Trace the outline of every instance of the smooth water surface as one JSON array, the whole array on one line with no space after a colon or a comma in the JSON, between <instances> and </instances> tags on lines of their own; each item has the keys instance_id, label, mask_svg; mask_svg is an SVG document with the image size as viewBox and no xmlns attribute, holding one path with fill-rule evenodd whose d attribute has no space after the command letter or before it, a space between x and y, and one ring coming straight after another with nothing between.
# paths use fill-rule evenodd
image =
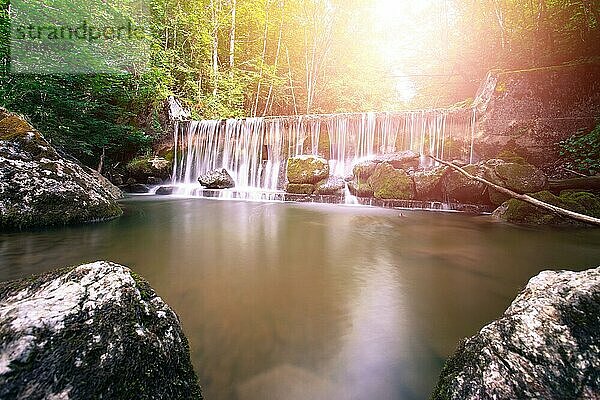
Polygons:
<instances>
[{"instance_id":1,"label":"smooth water surface","mask_svg":"<svg viewBox=\"0 0 600 400\"><path fill-rule=\"evenodd\" d=\"M426 399L436 381L445 357L451 353L460 339L471 335L501 314L529 278L544 269L582 269L600 265L600 230L577 230L524 229L494 222L488 217L336 206L139 197L125 201L126 216L107 223L26 233L0 234L0 280L17 278L56 267L103 259L125 264L143 275L180 316L191 347L193 361L207 399L261 400L266 399Z\"/></svg>"}]
</instances>

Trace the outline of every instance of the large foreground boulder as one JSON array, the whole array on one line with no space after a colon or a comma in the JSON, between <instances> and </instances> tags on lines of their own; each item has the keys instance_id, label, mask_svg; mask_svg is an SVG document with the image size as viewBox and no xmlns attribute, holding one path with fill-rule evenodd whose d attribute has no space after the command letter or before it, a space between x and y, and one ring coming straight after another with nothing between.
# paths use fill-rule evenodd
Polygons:
<instances>
[{"instance_id":1,"label":"large foreground boulder","mask_svg":"<svg viewBox=\"0 0 600 400\"><path fill-rule=\"evenodd\" d=\"M330 171L328 161L319 157L301 155L303 156L292 157L287 160L287 179L290 184L315 184L321 181L328 179Z\"/></svg>"},{"instance_id":2,"label":"large foreground boulder","mask_svg":"<svg viewBox=\"0 0 600 400\"><path fill-rule=\"evenodd\" d=\"M210 171L198 178L199 183L203 186L208 189L227 189L234 188L236 185L234 180L226 169L223 168L218 170Z\"/></svg>"},{"instance_id":3,"label":"large foreground boulder","mask_svg":"<svg viewBox=\"0 0 600 400\"><path fill-rule=\"evenodd\" d=\"M0 187L0 229L5 228L18 229L36 226L61 225L110 219L121 215L122 211L115 201L120 195L120 191L104 179L100 179L96 173L84 167L75 161L62 156L44 139L42 135L21 117L0 109Z\"/></svg>"},{"instance_id":4,"label":"large foreground boulder","mask_svg":"<svg viewBox=\"0 0 600 400\"><path fill-rule=\"evenodd\" d=\"M432 396L433 400L446 399L467 400L490 399L600 399L600 296L600 267L582 272L546 271L531 279L527 286L518 296L500 319L483 328L478 334L461 343L455 354L448 359Z\"/></svg>"},{"instance_id":5,"label":"large foreground boulder","mask_svg":"<svg viewBox=\"0 0 600 400\"><path fill-rule=\"evenodd\" d=\"M0 284L0 398L22 400L53 399L202 399L201 391L191 364L187 339L183 333L177 316L146 282L125 267L107 262L96 263L67 268L21 280Z\"/></svg>"}]
</instances>

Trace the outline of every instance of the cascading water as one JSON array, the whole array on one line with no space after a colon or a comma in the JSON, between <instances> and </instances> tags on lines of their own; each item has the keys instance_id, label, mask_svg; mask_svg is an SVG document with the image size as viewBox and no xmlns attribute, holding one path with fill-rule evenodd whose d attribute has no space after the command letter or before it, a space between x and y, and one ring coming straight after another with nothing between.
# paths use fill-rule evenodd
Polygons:
<instances>
[{"instance_id":1,"label":"cascading water","mask_svg":"<svg viewBox=\"0 0 600 400\"><path fill-rule=\"evenodd\" d=\"M173 179L177 194L207 195L197 182L199 176L212 170L225 168L237 182L235 190L210 193L210 197L239 198L258 200L282 200L285 186L285 171L287 159L294 156L308 154L321 156L329 160L332 174L341 177L350 176L354 162L381 154L387 154L405 150L411 150L422 155L433 155L439 158L473 160L473 142L475 133L476 109L411 111L394 113L369 113L233 119L222 121L191 121L179 123L174 138L176 150Z\"/></svg>"}]
</instances>

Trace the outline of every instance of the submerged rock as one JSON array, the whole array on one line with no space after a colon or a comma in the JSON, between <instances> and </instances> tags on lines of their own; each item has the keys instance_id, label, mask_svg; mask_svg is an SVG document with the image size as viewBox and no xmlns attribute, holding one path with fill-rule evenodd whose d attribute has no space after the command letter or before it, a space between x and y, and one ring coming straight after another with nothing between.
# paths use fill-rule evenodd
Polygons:
<instances>
[{"instance_id":1,"label":"submerged rock","mask_svg":"<svg viewBox=\"0 0 600 400\"><path fill-rule=\"evenodd\" d=\"M235 182L227 170L223 168L223 169L211 171L202 176L198 178L199 183L203 186L208 189L229 189L235 187Z\"/></svg>"},{"instance_id":2,"label":"submerged rock","mask_svg":"<svg viewBox=\"0 0 600 400\"><path fill-rule=\"evenodd\" d=\"M510 199L504 203L494 211L493 216L503 221L516 224L531 225L583 225L583 223L572 219L566 218L516 199ZM600 218L600 198L588 192L562 191L559 197L548 191L531 194L532 197L550 204L579 213L595 217Z\"/></svg>"},{"instance_id":3,"label":"submerged rock","mask_svg":"<svg viewBox=\"0 0 600 400\"><path fill-rule=\"evenodd\" d=\"M527 286L517 297L501 318L485 327L477 334L461 343L455 354L448 359L432 396L433 400L452 399L460 400L493 399L600 399L600 307L600 267L582 272L546 271L531 279Z\"/></svg>"},{"instance_id":4,"label":"submerged rock","mask_svg":"<svg viewBox=\"0 0 600 400\"><path fill-rule=\"evenodd\" d=\"M373 189L375 198L382 199L390 199L409 200L414 198L414 183L412 179L405 170L395 169L390 163L382 163L378 164L373 174L368 180L369 186Z\"/></svg>"},{"instance_id":5,"label":"submerged rock","mask_svg":"<svg viewBox=\"0 0 600 400\"><path fill-rule=\"evenodd\" d=\"M0 283L0 398L29 400L46 399L202 399L201 391L191 364L187 340L182 331L177 315L154 291L148 283L123 266L106 262L96 263L67 268L17 281Z\"/></svg>"},{"instance_id":6,"label":"submerged rock","mask_svg":"<svg viewBox=\"0 0 600 400\"><path fill-rule=\"evenodd\" d=\"M322 158L314 156L298 156L289 158L287 162L287 179L290 184L315 184L329 177L329 168L328 161Z\"/></svg>"},{"instance_id":7,"label":"submerged rock","mask_svg":"<svg viewBox=\"0 0 600 400\"><path fill-rule=\"evenodd\" d=\"M120 216L122 211L115 201L121 196L121 192L109 182L94 171L82 166L74 160L63 157L44 139L42 135L21 117L3 110L0 116L0 228L20 229L37 226L59 225L104 220Z\"/></svg>"}]
</instances>

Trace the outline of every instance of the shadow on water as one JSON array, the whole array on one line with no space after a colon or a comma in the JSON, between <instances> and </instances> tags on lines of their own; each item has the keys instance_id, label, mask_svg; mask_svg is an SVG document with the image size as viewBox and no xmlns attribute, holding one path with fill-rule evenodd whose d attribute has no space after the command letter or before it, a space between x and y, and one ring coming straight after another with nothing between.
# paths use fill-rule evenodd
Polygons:
<instances>
[{"instance_id":1,"label":"shadow on water","mask_svg":"<svg viewBox=\"0 0 600 400\"><path fill-rule=\"evenodd\" d=\"M473 334L485 324L500 315L528 279L543 269L583 269L600 264L600 232L591 230L524 229L496 223L485 217L337 206L243 202L143 197L125 200L126 214L120 219L100 224L22 233L0 234L0 280L14 279L56 267L103 259L123 263L145 276L166 301L178 312L191 345L192 358L208 399L267 399L426 399L437 379L444 358L452 352L460 339Z\"/></svg>"}]
</instances>

